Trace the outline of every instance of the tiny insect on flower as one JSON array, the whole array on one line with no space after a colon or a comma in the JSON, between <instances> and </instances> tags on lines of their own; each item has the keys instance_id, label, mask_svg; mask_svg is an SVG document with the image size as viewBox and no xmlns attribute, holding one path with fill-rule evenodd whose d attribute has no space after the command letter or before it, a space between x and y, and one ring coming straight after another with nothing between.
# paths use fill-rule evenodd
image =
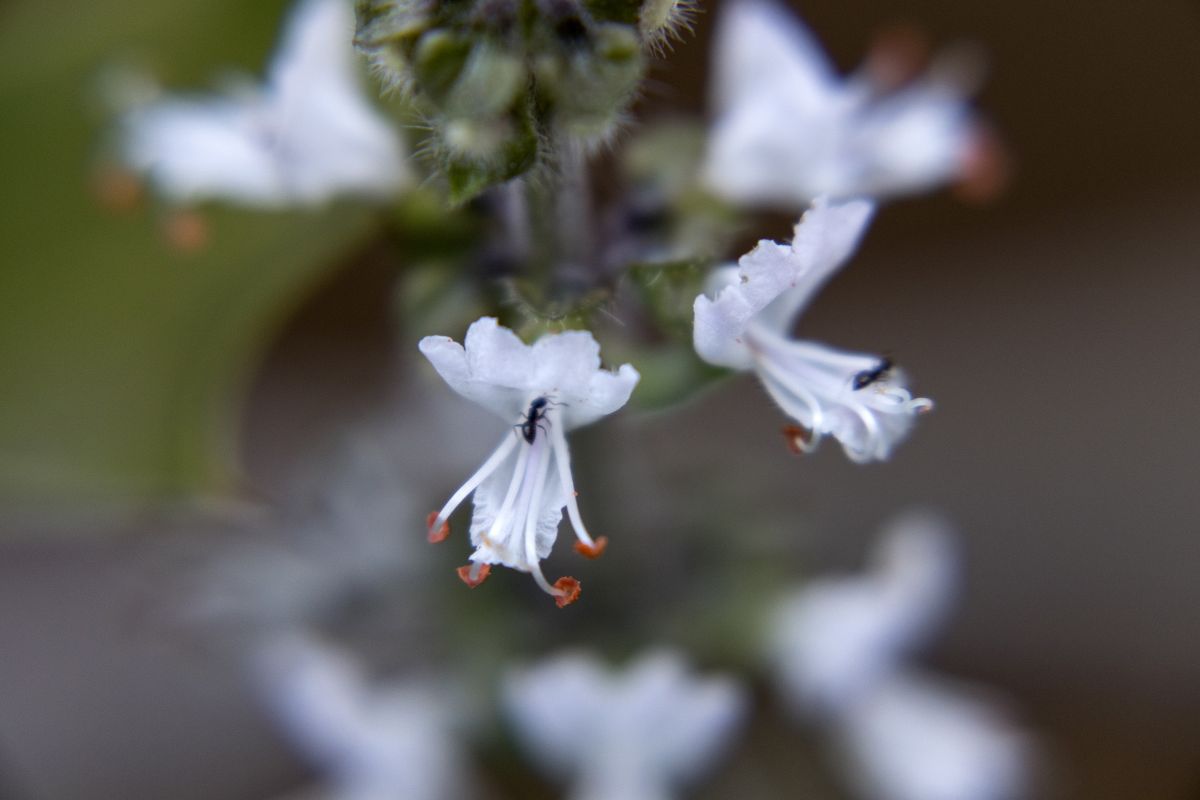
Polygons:
<instances>
[{"instance_id":1,"label":"tiny insect on flower","mask_svg":"<svg viewBox=\"0 0 1200 800\"><path fill-rule=\"evenodd\" d=\"M485 580L492 564L499 564L530 573L539 586L562 607L577 600L581 583L571 576L549 582L539 564L552 550L564 507L577 538L576 550L591 559L600 555L607 545L607 537L592 538L581 519L565 432L597 420L619 409L628 399L640 376L630 364L611 372L600 367L599 346L589 332L576 331L547 335L528 346L493 318L485 317L472 324L462 345L442 335L423 338L419 347L452 389L494 412L513 427L483 464L425 523L430 541L442 541L450 534L449 516L470 496L475 507L469 531L474 550L470 564L459 569L459 576L471 587Z\"/></svg>"},{"instance_id":2,"label":"tiny insect on flower","mask_svg":"<svg viewBox=\"0 0 1200 800\"><path fill-rule=\"evenodd\" d=\"M932 408L931 400L912 397L890 358L839 351L814 343L789 338L791 323L827 279L851 256L869 221L874 207L866 201L829 202L819 199L796 225L792 243L784 244L763 240L735 266L719 268L710 279L711 298L703 294L695 300L694 345L701 358L715 365L756 372L769 394L796 423L783 429L788 448L797 453L813 451L824 434L838 438L850 459L861 462L885 459L910 428L916 415Z\"/></svg>"}]
</instances>

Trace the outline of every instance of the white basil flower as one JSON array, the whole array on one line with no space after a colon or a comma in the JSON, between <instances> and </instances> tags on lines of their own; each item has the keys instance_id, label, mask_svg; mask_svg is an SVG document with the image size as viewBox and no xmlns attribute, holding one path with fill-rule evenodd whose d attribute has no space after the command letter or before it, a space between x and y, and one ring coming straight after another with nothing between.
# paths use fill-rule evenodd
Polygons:
<instances>
[{"instance_id":1,"label":"white basil flower","mask_svg":"<svg viewBox=\"0 0 1200 800\"><path fill-rule=\"evenodd\" d=\"M915 515L900 518L884 531L873 554L872 567L863 575L813 580L778 604L771 625L770 655L780 687L792 707L804 712L837 713L848 707L927 639L948 611L957 577L957 566L951 534L941 522L924 516Z\"/></svg>"},{"instance_id":2,"label":"white basil flower","mask_svg":"<svg viewBox=\"0 0 1200 800\"><path fill-rule=\"evenodd\" d=\"M252 207L271 208L321 204L340 194L387 198L410 181L404 148L395 130L366 98L358 72L358 57L353 49L354 15L347 0L302 0L293 12L263 86L247 85L223 95L164 98L130 109L123 118L123 158L131 168L143 174L165 198L181 203L218 199Z\"/></svg>"},{"instance_id":3,"label":"white basil flower","mask_svg":"<svg viewBox=\"0 0 1200 800\"><path fill-rule=\"evenodd\" d=\"M694 678L681 655L661 650L641 657L621 671L612 671L591 656L579 654L561 656L528 669L508 674L502 695L507 714L523 745L548 774L571 785L572 800L670 800L680 788L702 777L730 745L746 713L747 699L741 687L726 678Z\"/></svg>"},{"instance_id":4,"label":"white basil flower","mask_svg":"<svg viewBox=\"0 0 1200 800\"><path fill-rule=\"evenodd\" d=\"M324 775L327 784L321 796L336 800L453 800L463 796L463 760L452 732L452 713L429 686L419 683L380 684L370 681L353 658L307 633L293 632L268 638L255 653L254 674L261 698L291 744Z\"/></svg>"},{"instance_id":5,"label":"white basil flower","mask_svg":"<svg viewBox=\"0 0 1200 800\"><path fill-rule=\"evenodd\" d=\"M1033 755L1032 740L1012 720L1004 707L986 692L936 678L903 672L891 676L855 700L840 718L835 736L846 762L847 774L862 797L871 800L1014 800L1027 795Z\"/></svg>"},{"instance_id":6,"label":"white basil flower","mask_svg":"<svg viewBox=\"0 0 1200 800\"><path fill-rule=\"evenodd\" d=\"M598 344L588 331L575 331L546 335L530 346L488 316L471 324L462 346L446 336L429 336L421 340L419 348L453 390L498 415L513 427L479 469L428 520L430 541L440 541L449 534L448 516L469 496L474 495L474 512L470 527L473 563L458 572L471 587L485 579L493 563L531 573L538 585L562 606L574 601L579 595L579 581L567 576L550 585L538 562L548 556L555 541L564 505L577 537L576 549L590 558L600 555L608 540L591 538L579 513L565 432L592 423L624 406L640 376L632 366L625 363L616 372L601 369Z\"/></svg>"},{"instance_id":7,"label":"white basil flower","mask_svg":"<svg viewBox=\"0 0 1200 800\"><path fill-rule=\"evenodd\" d=\"M790 444L798 450L811 451L824 434L835 436L853 461L883 460L910 429L915 414L931 409L931 400L911 397L898 370L882 357L835 350L818 344L789 338L790 325L832 273L852 254L871 217L873 206L868 201L826 202L818 199L795 227L793 241L788 245L763 240L736 265L716 269L708 285L713 298L702 295L695 300L694 347L702 359L715 365L741 370L754 369L770 395L799 426L785 429Z\"/></svg>"},{"instance_id":8,"label":"white basil flower","mask_svg":"<svg viewBox=\"0 0 1200 800\"><path fill-rule=\"evenodd\" d=\"M734 202L798 209L817 197L880 197L918 192L961 178L985 167L980 161L989 141L967 105L970 83L948 64L898 88L881 86L867 72L847 79L840 78L814 38L793 14L772 0L736 0L723 8L715 36L712 96L715 118L703 172L705 181L714 192Z\"/></svg>"}]
</instances>

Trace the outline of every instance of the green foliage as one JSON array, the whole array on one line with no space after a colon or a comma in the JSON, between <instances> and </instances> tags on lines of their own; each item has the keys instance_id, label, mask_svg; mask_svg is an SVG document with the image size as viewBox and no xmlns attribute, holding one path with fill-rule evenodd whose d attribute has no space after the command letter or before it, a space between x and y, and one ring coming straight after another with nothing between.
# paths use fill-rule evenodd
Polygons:
<instances>
[{"instance_id":1,"label":"green foliage","mask_svg":"<svg viewBox=\"0 0 1200 800\"><path fill-rule=\"evenodd\" d=\"M5 177L5 202L0 218L0 292L5 309L0 321L0 498L7 503L41 500L106 501L121 506L229 486L235 477L231 438L238 421L238 391L284 317L348 247L375 228L375 215L362 206L342 205L324 213L262 214L204 211L211 232L209 248L189 255L171 248L163 238L158 212L148 208L122 217L101 208L88 184L104 119L90 119L87 92L99 68L116 54L140 55L168 82L201 87L213 72L235 66L260 72L276 37L285 2L247 4L230 0L184 0L166 5L138 0L97 0L51 18L40 3L9 3L0 33L0 170Z\"/></svg>"}]
</instances>

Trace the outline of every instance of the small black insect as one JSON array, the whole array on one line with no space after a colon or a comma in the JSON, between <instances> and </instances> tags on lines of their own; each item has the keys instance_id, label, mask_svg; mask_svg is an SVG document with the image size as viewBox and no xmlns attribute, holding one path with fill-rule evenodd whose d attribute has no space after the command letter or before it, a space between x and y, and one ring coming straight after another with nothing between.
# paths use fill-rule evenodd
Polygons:
<instances>
[{"instance_id":1,"label":"small black insect","mask_svg":"<svg viewBox=\"0 0 1200 800\"><path fill-rule=\"evenodd\" d=\"M884 356L874 368L858 372L853 378L852 385L855 391L860 390L884 378L890 372L894 365L890 358Z\"/></svg>"},{"instance_id":2,"label":"small black insect","mask_svg":"<svg viewBox=\"0 0 1200 800\"><path fill-rule=\"evenodd\" d=\"M523 437L527 443L532 444L536 438L537 430L542 427L538 423L545 418L549 401L545 396L539 396L532 401L523 420L519 425Z\"/></svg>"}]
</instances>

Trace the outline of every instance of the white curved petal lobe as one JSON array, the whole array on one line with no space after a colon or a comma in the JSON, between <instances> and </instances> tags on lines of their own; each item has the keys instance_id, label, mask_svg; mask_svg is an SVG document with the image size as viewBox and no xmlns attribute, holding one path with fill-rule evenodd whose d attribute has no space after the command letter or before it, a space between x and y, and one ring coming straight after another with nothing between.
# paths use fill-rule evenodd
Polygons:
<instances>
[{"instance_id":1,"label":"white curved petal lobe","mask_svg":"<svg viewBox=\"0 0 1200 800\"><path fill-rule=\"evenodd\" d=\"M821 201L814 204L795 226L793 242L786 245L764 240L739 260L735 282L727 271L720 276L724 283L712 300L702 294L695 302L694 342L698 355L717 366L745 368L745 356L735 358L732 354L747 344L742 335L753 320L759 320L781 333L793 316L829 277L853 252L865 231L873 212L873 204L863 201L832 203Z\"/></svg>"},{"instance_id":2,"label":"white curved petal lobe","mask_svg":"<svg viewBox=\"0 0 1200 800\"><path fill-rule=\"evenodd\" d=\"M589 332L574 331L544 336L533 345L526 345L510 330L500 325L495 318L485 317L471 324L463 346L444 336L428 336L421 340L419 347L451 388L514 424L533 398L540 396L551 398L558 406L567 429L581 427L617 410L627 402L639 378L637 371L626 363L615 373L601 369L599 346Z\"/></svg>"}]
</instances>

